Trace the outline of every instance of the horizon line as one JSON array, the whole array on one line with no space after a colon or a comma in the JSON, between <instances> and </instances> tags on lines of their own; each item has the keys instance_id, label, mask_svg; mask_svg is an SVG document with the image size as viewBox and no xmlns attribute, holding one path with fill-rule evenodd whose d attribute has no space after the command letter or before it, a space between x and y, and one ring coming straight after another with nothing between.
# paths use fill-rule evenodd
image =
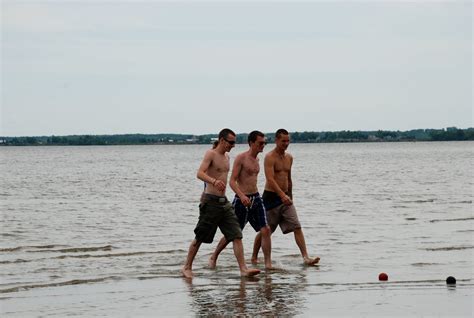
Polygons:
<instances>
[{"instance_id":1,"label":"horizon line","mask_svg":"<svg viewBox=\"0 0 474 318\"><path fill-rule=\"evenodd\" d=\"M203 133L199 134L187 133L178 133L168 132L164 133L160 132L161 133L98 133L84 133L76 134L78 133L70 134L52 134L30 135L0 135L0 137L12 138L31 137L48 137L53 136L57 137L74 136L84 136L88 135L93 136L135 135L190 135L194 136L213 135L218 135L219 132L211 133ZM314 132L318 133L329 132L340 132L344 131L361 132L374 132L381 131L402 132L406 132L416 130L445 130L451 128L459 129L464 130L473 129L474 126L465 128L461 128L456 126L449 126L441 128L417 128L405 130L380 129L372 130L361 130L363 129L353 130L346 129L338 130L319 130L321 131L313 130L289 131L290 135L291 133ZM248 132L236 132L236 135L243 134L248 134ZM270 134L269 132L265 132L265 134Z\"/></svg>"}]
</instances>

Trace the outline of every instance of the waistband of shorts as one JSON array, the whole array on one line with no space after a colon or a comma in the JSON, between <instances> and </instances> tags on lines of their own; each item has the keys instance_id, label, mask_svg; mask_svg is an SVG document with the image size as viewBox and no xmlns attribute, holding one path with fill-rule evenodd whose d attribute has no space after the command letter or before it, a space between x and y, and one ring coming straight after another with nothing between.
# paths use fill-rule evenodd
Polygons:
<instances>
[{"instance_id":1,"label":"waistband of shorts","mask_svg":"<svg viewBox=\"0 0 474 318\"><path fill-rule=\"evenodd\" d=\"M249 194L245 194L246 196L250 198L251 197L260 197L260 196L259 192L255 192L257 193ZM235 198L239 199L240 200L239 196L236 194L235 193Z\"/></svg>"},{"instance_id":2,"label":"waistband of shorts","mask_svg":"<svg viewBox=\"0 0 474 318\"><path fill-rule=\"evenodd\" d=\"M264 190L263 195L263 197L271 198L273 200L279 200L281 199L279 195L275 192L266 190Z\"/></svg>"},{"instance_id":3,"label":"waistband of shorts","mask_svg":"<svg viewBox=\"0 0 474 318\"><path fill-rule=\"evenodd\" d=\"M219 196L211 194L205 193L202 196L202 200L205 201L209 201L223 204L228 202L227 198L224 196Z\"/></svg>"},{"instance_id":4,"label":"waistband of shorts","mask_svg":"<svg viewBox=\"0 0 474 318\"><path fill-rule=\"evenodd\" d=\"M264 205L267 210L270 210L279 206L283 204L282 200L276 192L270 191L265 190L263 194L262 198Z\"/></svg>"}]
</instances>

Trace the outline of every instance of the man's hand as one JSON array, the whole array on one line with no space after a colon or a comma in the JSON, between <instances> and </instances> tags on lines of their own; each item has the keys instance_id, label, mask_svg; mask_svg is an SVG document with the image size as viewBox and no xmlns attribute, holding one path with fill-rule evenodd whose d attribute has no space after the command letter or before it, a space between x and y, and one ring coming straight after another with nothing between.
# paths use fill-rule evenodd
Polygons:
<instances>
[{"instance_id":1,"label":"man's hand","mask_svg":"<svg viewBox=\"0 0 474 318\"><path fill-rule=\"evenodd\" d=\"M292 205L293 203L292 204L292 199L287 195L285 193L285 195L281 197L282 203L288 206Z\"/></svg>"},{"instance_id":2,"label":"man's hand","mask_svg":"<svg viewBox=\"0 0 474 318\"><path fill-rule=\"evenodd\" d=\"M214 185L219 191L224 192L226 188L226 184L221 180L217 179L214 184Z\"/></svg>"},{"instance_id":3,"label":"man's hand","mask_svg":"<svg viewBox=\"0 0 474 318\"><path fill-rule=\"evenodd\" d=\"M240 197L240 199L242 203L245 207L249 207L251 205L251 201L246 195L242 195L244 196Z\"/></svg>"}]
</instances>

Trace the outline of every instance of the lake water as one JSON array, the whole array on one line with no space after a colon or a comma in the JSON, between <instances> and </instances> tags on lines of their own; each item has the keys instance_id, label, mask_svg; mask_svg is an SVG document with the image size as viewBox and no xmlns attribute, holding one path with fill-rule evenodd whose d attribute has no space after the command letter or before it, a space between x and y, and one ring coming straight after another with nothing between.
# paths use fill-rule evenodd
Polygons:
<instances>
[{"instance_id":1,"label":"lake water","mask_svg":"<svg viewBox=\"0 0 474 318\"><path fill-rule=\"evenodd\" d=\"M78 147L0 147L1 171L0 313L5 317L82 315L87 316L197 316L205 315L332 316L473 316L473 284L473 142L422 143L292 144L289 148L295 159L293 168L294 200L304 230L309 254L322 257L319 267L304 267L292 235L283 235L279 229L273 235L273 262L281 271L263 273L254 279L241 279L231 247L222 252L216 271L207 268L207 260L220 237L220 232L212 245L202 245L194 264L195 277L191 283L181 278L180 273L198 216L198 201L204 185L194 177L207 145ZM249 260L255 232L248 225L244 231L245 256ZM457 278L457 286L447 286L445 280L449 275ZM390 278L386 283L377 281L380 272L386 272ZM231 153L231 158L248 147L239 144ZM264 178L262 169L258 187L263 190ZM275 146L268 144L264 153ZM233 196L229 188L226 195Z\"/></svg>"}]
</instances>

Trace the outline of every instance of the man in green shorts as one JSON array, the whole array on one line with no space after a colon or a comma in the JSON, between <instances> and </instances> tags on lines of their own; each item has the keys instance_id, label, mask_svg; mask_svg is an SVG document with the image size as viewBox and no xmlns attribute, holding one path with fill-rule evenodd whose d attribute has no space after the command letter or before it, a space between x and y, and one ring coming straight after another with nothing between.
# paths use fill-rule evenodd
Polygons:
<instances>
[{"instance_id":1,"label":"man in green shorts","mask_svg":"<svg viewBox=\"0 0 474 318\"><path fill-rule=\"evenodd\" d=\"M237 155L234 161L233 168L229 184L236 194L232 204L233 204L241 229L249 222L256 232L262 233L262 248L264 255L265 265L265 269L273 269L271 261L271 233L262 199L258 191L257 182L260 169L258 154L262 152L266 144L265 136L262 132L254 130L248 136L249 149L241 154ZM219 242L214 252L209 259L209 265L212 269L216 267L217 259L222 250L226 247L229 242L223 237Z\"/></svg>"},{"instance_id":2,"label":"man in green shorts","mask_svg":"<svg viewBox=\"0 0 474 318\"><path fill-rule=\"evenodd\" d=\"M236 139L235 133L231 130L226 128L219 133L218 141L215 148L207 151L197 173L197 178L205 182L206 186L201 199L199 221L194 231L196 236L194 240L190 244L186 261L182 269L182 273L185 278L193 278L192 265L193 261L202 243L212 243L214 237L218 226L227 240L233 242L234 253L236 257L240 270L241 276L253 276L259 274L260 270L247 268L245 263L242 240L242 232L232 206L225 196L228 175L230 168L229 157L227 153L234 147Z\"/></svg>"}]
</instances>

